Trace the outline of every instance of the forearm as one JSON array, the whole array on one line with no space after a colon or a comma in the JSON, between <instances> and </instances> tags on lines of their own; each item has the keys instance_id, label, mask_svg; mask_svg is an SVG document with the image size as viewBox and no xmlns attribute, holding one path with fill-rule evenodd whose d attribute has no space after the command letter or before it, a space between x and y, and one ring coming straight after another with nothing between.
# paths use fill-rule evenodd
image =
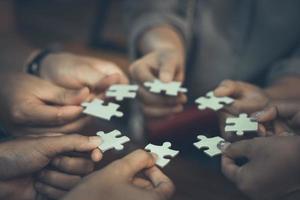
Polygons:
<instances>
[{"instance_id":1,"label":"forearm","mask_svg":"<svg viewBox=\"0 0 300 200\"><path fill-rule=\"evenodd\" d=\"M178 33L175 29L168 25L162 25L164 26L155 27L151 29L148 30L141 38L138 43L138 46L140 53L144 55L150 52L157 50L169 49L173 49L180 52L183 55L185 55L185 47L182 36Z\"/></svg>"},{"instance_id":2,"label":"forearm","mask_svg":"<svg viewBox=\"0 0 300 200\"><path fill-rule=\"evenodd\" d=\"M297 88L300 87L300 75L291 75L289 76L285 76L279 79L272 84L272 85L265 89L265 91L269 96L272 99L278 100L293 99L300 99L300 90Z\"/></svg>"}]
</instances>

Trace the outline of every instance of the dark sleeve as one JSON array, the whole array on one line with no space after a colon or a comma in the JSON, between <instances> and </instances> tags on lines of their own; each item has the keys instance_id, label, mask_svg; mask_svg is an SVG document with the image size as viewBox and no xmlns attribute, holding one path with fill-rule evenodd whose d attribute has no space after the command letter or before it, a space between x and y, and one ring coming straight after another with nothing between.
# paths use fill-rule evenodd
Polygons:
<instances>
[{"instance_id":1,"label":"dark sleeve","mask_svg":"<svg viewBox=\"0 0 300 200\"><path fill-rule=\"evenodd\" d=\"M290 55L284 59L281 60L277 62L272 66L268 75L268 79L267 80L268 84L272 84L273 82L281 77L285 76L290 75L300 76L300 43L299 41L298 45Z\"/></svg>"},{"instance_id":2,"label":"dark sleeve","mask_svg":"<svg viewBox=\"0 0 300 200\"><path fill-rule=\"evenodd\" d=\"M131 58L133 59L137 57L137 42L143 33L149 29L153 27L167 24L175 28L181 35L185 42L185 45L188 46L191 36L191 18L189 16L193 15L190 10L193 4L194 0L187 0L183 1L177 0L124 0L124 5L125 25L127 30L129 50Z\"/></svg>"}]
</instances>

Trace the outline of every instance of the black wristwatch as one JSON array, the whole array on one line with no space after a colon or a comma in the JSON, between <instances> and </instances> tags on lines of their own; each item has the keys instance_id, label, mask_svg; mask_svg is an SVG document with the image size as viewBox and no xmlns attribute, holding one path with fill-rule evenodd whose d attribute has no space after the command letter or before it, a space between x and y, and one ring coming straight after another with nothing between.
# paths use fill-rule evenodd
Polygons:
<instances>
[{"instance_id":1,"label":"black wristwatch","mask_svg":"<svg viewBox=\"0 0 300 200\"><path fill-rule=\"evenodd\" d=\"M27 73L32 75L39 76L40 74L40 69L42 61L50 54L54 53L58 53L61 52L61 48L62 49L60 45L53 45L53 46L46 48L35 55L29 62L26 67L26 71Z\"/></svg>"}]
</instances>

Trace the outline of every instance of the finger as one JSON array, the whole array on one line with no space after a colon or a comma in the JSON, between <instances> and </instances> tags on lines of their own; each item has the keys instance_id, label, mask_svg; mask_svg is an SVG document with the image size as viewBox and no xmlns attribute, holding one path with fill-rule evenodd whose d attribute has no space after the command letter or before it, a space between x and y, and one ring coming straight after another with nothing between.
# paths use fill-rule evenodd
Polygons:
<instances>
[{"instance_id":1,"label":"finger","mask_svg":"<svg viewBox=\"0 0 300 200\"><path fill-rule=\"evenodd\" d=\"M136 62L131 65L133 66L130 66L130 73L134 81L135 80L138 84L143 85L144 85L144 82L151 81L157 78L154 73L151 69L151 66L141 62L142 61L136 61Z\"/></svg>"},{"instance_id":2,"label":"finger","mask_svg":"<svg viewBox=\"0 0 300 200\"><path fill-rule=\"evenodd\" d=\"M147 189L153 189L153 187L152 183L147 180L140 178L134 178L132 182L133 184L134 185L140 188Z\"/></svg>"},{"instance_id":3,"label":"finger","mask_svg":"<svg viewBox=\"0 0 300 200\"><path fill-rule=\"evenodd\" d=\"M136 174L144 169L150 168L151 167L155 165L155 160L153 156L149 153L143 150L136 150L123 158L113 163L113 166L119 168L119 170L123 173L121 173L124 179L128 180L128 178L134 177Z\"/></svg>"},{"instance_id":4,"label":"finger","mask_svg":"<svg viewBox=\"0 0 300 200\"><path fill-rule=\"evenodd\" d=\"M166 58L162 59L160 64L159 71L159 78L162 82L166 82L167 83L173 81L175 77L178 67L177 58L171 58L167 59Z\"/></svg>"},{"instance_id":5,"label":"finger","mask_svg":"<svg viewBox=\"0 0 300 200\"><path fill-rule=\"evenodd\" d=\"M95 85L95 88L94 88L97 93L97 94L102 93L108 89L111 85L116 84L120 84L121 82L121 76L118 74L113 74L105 77Z\"/></svg>"},{"instance_id":6,"label":"finger","mask_svg":"<svg viewBox=\"0 0 300 200\"><path fill-rule=\"evenodd\" d=\"M267 137L268 135L266 127L262 124L258 124L258 131L257 131L259 136L262 137Z\"/></svg>"},{"instance_id":7,"label":"finger","mask_svg":"<svg viewBox=\"0 0 300 200\"><path fill-rule=\"evenodd\" d=\"M48 170L45 169L38 174L37 178L38 182L40 182L44 184L60 190L69 190L76 186L82 179L81 176L71 175L63 173L58 171Z\"/></svg>"},{"instance_id":8,"label":"finger","mask_svg":"<svg viewBox=\"0 0 300 200\"><path fill-rule=\"evenodd\" d=\"M214 90L214 94L219 97L228 96L235 97L239 97L241 92L242 92L241 88L240 83L235 81L229 80L223 80L220 85Z\"/></svg>"},{"instance_id":9,"label":"finger","mask_svg":"<svg viewBox=\"0 0 300 200\"><path fill-rule=\"evenodd\" d=\"M249 158L251 157L252 150L252 146L251 142L255 141L253 140L242 140L244 141L240 141L233 143L229 144L226 149L222 149L223 153L224 154L229 157L233 159L240 158L244 157Z\"/></svg>"},{"instance_id":10,"label":"finger","mask_svg":"<svg viewBox=\"0 0 300 200\"><path fill-rule=\"evenodd\" d=\"M29 103L29 104L23 106L23 110L22 114L20 114L15 118L17 119L19 123L21 123L29 125L52 126L56 126L63 125L67 123L71 122L77 119L81 116L83 109L81 106L53 106L41 104L34 104L34 105ZM20 120L18 120L19 117Z\"/></svg>"},{"instance_id":11,"label":"finger","mask_svg":"<svg viewBox=\"0 0 300 200\"><path fill-rule=\"evenodd\" d=\"M278 114L277 115L277 111L276 107L272 106L270 106L266 108L262 111L257 112L252 115L258 122L263 123L275 120L276 119Z\"/></svg>"},{"instance_id":12,"label":"finger","mask_svg":"<svg viewBox=\"0 0 300 200\"><path fill-rule=\"evenodd\" d=\"M142 106L143 112L147 117L154 118L166 117L167 116L178 113L183 111L183 109L184 109L182 105L178 105L174 107L162 107L146 106Z\"/></svg>"},{"instance_id":13,"label":"finger","mask_svg":"<svg viewBox=\"0 0 300 200\"><path fill-rule=\"evenodd\" d=\"M171 97L163 95L158 94L154 94L146 90L145 88L141 87L139 90L139 97L144 104L151 105L169 105L173 106L179 104L183 104L187 102L187 98L185 94L180 93L179 96L175 97Z\"/></svg>"},{"instance_id":14,"label":"finger","mask_svg":"<svg viewBox=\"0 0 300 200\"><path fill-rule=\"evenodd\" d=\"M80 83L81 86L85 86L91 89L92 90L94 90L99 82L105 77L107 76L107 75L94 68L94 67L87 62L85 62L82 64L77 66L77 68L75 72L76 78Z\"/></svg>"},{"instance_id":15,"label":"finger","mask_svg":"<svg viewBox=\"0 0 300 200\"><path fill-rule=\"evenodd\" d=\"M61 172L63 172L74 175L86 175L90 173L94 170L95 167L94 162L88 159L80 157L75 157L61 156L57 156L59 157L55 157L51 162L51 165Z\"/></svg>"},{"instance_id":16,"label":"finger","mask_svg":"<svg viewBox=\"0 0 300 200\"><path fill-rule=\"evenodd\" d=\"M222 155L222 171L225 176L230 180L235 183L237 182L238 173L240 169L241 168L237 165L235 163L234 159L231 158L225 155Z\"/></svg>"},{"instance_id":17,"label":"finger","mask_svg":"<svg viewBox=\"0 0 300 200\"><path fill-rule=\"evenodd\" d=\"M165 175L155 166L148 169L145 172L145 173L149 178L154 186L156 192L162 197L164 197L164 199L169 199L172 195L174 193L175 187L171 180Z\"/></svg>"},{"instance_id":18,"label":"finger","mask_svg":"<svg viewBox=\"0 0 300 200\"><path fill-rule=\"evenodd\" d=\"M67 194L67 191L57 189L48 185L44 184L40 182L38 182L35 184L35 188L37 192L48 198L53 199L60 199Z\"/></svg>"},{"instance_id":19,"label":"finger","mask_svg":"<svg viewBox=\"0 0 300 200\"><path fill-rule=\"evenodd\" d=\"M257 102L253 101L249 102L246 101L241 99L241 100L236 99L233 103L224 107L224 111L225 110L234 115L238 115L240 113L252 113L257 110Z\"/></svg>"},{"instance_id":20,"label":"finger","mask_svg":"<svg viewBox=\"0 0 300 200\"><path fill-rule=\"evenodd\" d=\"M283 118L290 118L296 114L296 113L300 111L300 102L298 101L281 101L283 102L274 103L275 107L276 106L278 113L279 116Z\"/></svg>"},{"instance_id":21,"label":"finger","mask_svg":"<svg viewBox=\"0 0 300 200\"><path fill-rule=\"evenodd\" d=\"M91 155L91 159L95 162L99 162L103 157L103 155L100 149L98 148L93 150L92 149Z\"/></svg>"},{"instance_id":22,"label":"finger","mask_svg":"<svg viewBox=\"0 0 300 200\"><path fill-rule=\"evenodd\" d=\"M57 105L79 105L87 99L90 93L88 88L86 87L79 90L73 90L65 89L61 87L55 85L49 84L47 90L42 91L40 96L38 97L42 100L41 101L52 104Z\"/></svg>"},{"instance_id":23,"label":"finger","mask_svg":"<svg viewBox=\"0 0 300 200\"><path fill-rule=\"evenodd\" d=\"M92 118L88 116L84 116L75 121L65 125L60 126L46 127L33 127L23 128L18 131L22 131L25 135L25 133L30 134L42 135L44 133L49 133L53 132L58 133L63 133L65 134L70 133L79 132L84 129L87 125L91 123L92 119Z\"/></svg>"},{"instance_id":24,"label":"finger","mask_svg":"<svg viewBox=\"0 0 300 200\"><path fill-rule=\"evenodd\" d=\"M57 136L49 137L43 137L37 140L36 141L38 145L39 150L43 153L50 158L62 153L73 152L85 152L90 151L96 148L100 145L101 141L101 138L97 136L89 136L91 137L74 134L72 135Z\"/></svg>"}]
</instances>

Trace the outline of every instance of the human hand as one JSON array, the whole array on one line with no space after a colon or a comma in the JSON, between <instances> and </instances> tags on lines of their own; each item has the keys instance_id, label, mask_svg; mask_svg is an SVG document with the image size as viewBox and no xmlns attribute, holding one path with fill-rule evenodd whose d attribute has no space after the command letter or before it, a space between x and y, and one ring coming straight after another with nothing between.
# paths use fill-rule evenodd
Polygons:
<instances>
[{"instance_id":1,"label":"human hand","mask_svg":"<svg viewBox=\"0 0 300 200\"><path fill-rule=\"evenodd\" d=\"M144 86L144 82L151 81L158 79L162 81L167 83L173 81L184 82L184 75L185 71L184 66L184 56L182 52L172 49L162 49L160 50L155 50L136 61L130 66L130 74L133 80L140 85L139 93L139 97L142 105L142 109L144 113L147 118L160 118L169 116L175 113L181 112L183 109L183 105L187 100L186 95L181 93L176 97L168 97L156 94L150 93Z\"/></svg>"},{"instance_id":2,"label":"human hand","mask_svg":"<svg viewBox=\"0 0 300 200\"><path fill-rule=\"evenodd\" d=\"M263 108L268 105L270 100L266 94L263 90L253 85L247 83L236 81L229 80L225 80L214 90L214 94L219 97L229 96L236 100L230 105L226 105L223 110L218 112L221 135L227 140L230 141L236 141L241 139L244 137L239 137L232 133L227 133L224 128L226 124L226 119L230 117L238 116L240 113L244 113L251 114ZM265 126L259 125L258 135L262 136L266 136Z\"/></svg>"},{"instance_id":3,"label":"human hand","mask_svg":"<svg viewBox=\"0 0 300 200\"><path fill-rule=\"evenodd\" d=\"M79 105L90 95L88 88L84 88L78 91L71 90L60 87L49 82L33 76L21 73L11 73L5 74L3 72L0 76L0 80L4 83L0 90L0 119L3 124L9 133L16 135L23 134L38 134L51 132L68 133L76 132L83 128L90 121L90 117L82 116L83 108Z\"/></svg>"},{"instance_id":4,"label":"human hand","mask_svg":"<svg viewBox=\"0 0 300 200\"><path fill-rule=\"evenodd\" d=\"M97 96L101 96L104 91L112 84L125 84L129 82L126 76L120 69L117 65L111 62L90 57L77 55L69 53L56 53L54 54L49 54L43 61L41 65L40 73L40 77L44 79L48 80L62 87L69 89L81 89L87 87L90 89L91 93Z\"/></svg>"},{"instance_id":5,"label":"human hand","mask_svg":"<svg viewBox=\"0 0 300 200\"><path fill-rule=\"evenodd\" d=\"M0 166L0 185L1 197L5 196L5 199L34 199L30 197L35 197L37 193L34 186L33 174L38 172L42 169L50 164L53 167L66 171L80 174L83 173L83 165L88 163L86 172L90 171L90 162L79 159L73 160L62 157L56 157L69 152L91 152L91 157L93 161L100 161L102 154L96 147L101 143L99 136L89 137L78 135L56 135L58 136L26 138L1 143L0 148L1 159ZM64 181L64 183L70 185L80 181L74 177L68 179L70 182L66 182L67 179L62 179L62 176L52 173L52 175L49 173L42 178L50 180L55 182ZM46 190L47 194L52 193L58 195L62 195L67 191L62 192L49 187ZM41 190L39 186L37 185L38 190Z\"/></svg>"},{"instance_id":6,"label":"human hand","mask_svg":"<svg viewBox=\"0 0 300 200\"><path fill-rule=\"evenodd\" d=\"M245 140L231 144L226 148L227 144L223 150L222 163L222 170L225 176L236 184L239 189L253 199L259 200L264 199L264 200L273 199L284 199L283 196L296 192L300 195L299 185L300 175L299 171L300 163L300 158L298 154L300 147L300 137L294 136L287 136L285 137L275 136L271 137L257 138L249 140ZM244 158L249 159L247 163L241 166L237 165L235 161L239 158Z\"/></svg>"},{"instance_id":7,"label":"human hand","mask_svg":"<svg viewBox=\"0 0 300 200\"><path fill-rule=\"evenodd\" d=\"M224 110L233 115L238 115L239 113L243 113L252 114L252 113L262 109L267 105L268 105L270 100L266 93L261 89L260 88L248 83L238 81L226 80L225 80L214 90L214 94L219 97L229 96L235 99L234 103L225 107Z\"/></svg>"},{"instance_id":8,"label":"human hand","mask_svg":"<svg viewBox=\"0 0 300 200\"><path fill-rule=\"evenodd\" d=\"M170 198L174 190L174 186L170 179L163 174L155 165L155 160L152 155L142 150L138 150L123 158L112 163L103 169L93 173L89 176L64 198L64 200L82 200L86 199L86 194L89 194L89 200L105 199L116 200L122 199L125 200L138 200L142 199L147 200L164 200ZM138 173L143 173L146 178L142 178L137 176Z\"/></svg>"},{"instance_id":9,"label":"human hand","mask_svg":"<svg viewBox=\"0 0 300 200\"><path fill-rule=\"evenodd\" d=\"M300 101L298 100L284 100L280 101L272 102L272 104L261 111L258 112L253 114L253 118L254 116L258 122L263 123L267 123L280 120L285 122L295 133L299 132L300 126ZM286 130L279 130L275 132L283 132Z\"/></svg>"}]
</instances>

